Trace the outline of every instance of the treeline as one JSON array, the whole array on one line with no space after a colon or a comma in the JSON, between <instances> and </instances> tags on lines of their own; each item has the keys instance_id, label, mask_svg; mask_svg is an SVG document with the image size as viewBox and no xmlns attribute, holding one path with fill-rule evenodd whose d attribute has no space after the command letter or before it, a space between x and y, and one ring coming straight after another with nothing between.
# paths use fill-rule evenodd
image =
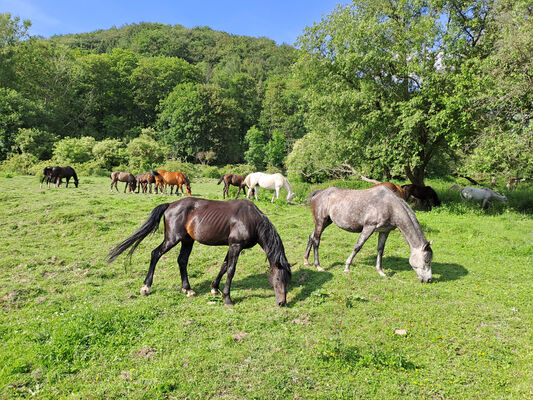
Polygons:
<instances>
[{"instance_id":1,"label":"treeline","mask_svg":"<svg viewBox=\"0 0 533 400\"><path fill-rule=\"evenodd\" d=\"M533 174L533 132L531 121L533 98L532 64L533 44L532 8L528 0L403 0L397 1L353 0L303 31L298 41L299 50L287 45L278 46L270 39L235 36L205 28L188 29L178 25L137 24L89 33L54 37L48 40L27 37L28 23L7 14L0 14L0 159L9 158L11 165L33 159L75 160L72 149L93 141L92 161L98 160L97 151L123 155L103 164L151 165L161 158L220 165L244 162L256 169L279 168L310 182L358 172L383 181L398 178L421 184L427 175L469 175L483 182L497 176L510 180L530 179Z\"/></svg>"},{"instance_id":2,"label":"treeline","mask_svg":"<svg viewBox=\"0 0 533 400\"><path fill-rule=\"evenodd\" d=\"M91 33L61 36L45 39L27 36L30 23L3 13L0 18L1 29L0 90L0 160L12 155L30 155L42 160L52 158L66 162L65 142L73 149L83 142L118 148L114 161L123 163L126 153L119 154L118 150L127 148L135 138L156 142L158 157L222 164L243 162L246 147L245 134L253 125L260 129L267 143L278 128L269 102L275 99L286 75L296 59L296 49L287 45L277 46L272 40L231 35L206 28L187 29L181 26L142 23ZM282 136L290 141L303 135L302 127L294 130ZM71 162L79 162L80 157L72 149L70 157ZM282 159L289 145L283 140ZM151 134L142 136L143 130L148 130Z\"/></svg>"}]
</instances>

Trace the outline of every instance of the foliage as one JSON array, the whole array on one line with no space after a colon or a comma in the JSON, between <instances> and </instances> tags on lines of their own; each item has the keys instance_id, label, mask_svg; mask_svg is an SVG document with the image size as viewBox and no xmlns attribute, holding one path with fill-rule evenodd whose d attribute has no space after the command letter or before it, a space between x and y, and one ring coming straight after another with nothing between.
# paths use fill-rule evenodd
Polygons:
<instances>
[{"instance_id":1,"label":"foliage","mask_svg":"<svg viewBox=\"0 0 533 400\"><path fill-rule=\"evenodd\" d=\"M265 159L266 163L270 166L281 168L286 154L286 141L283 133L277 130L274 130L270 139L266 146L265 153Z\"/></svg>"},{"instance_id":2,"label":"foliage","mask_svg":"<svg viewBox=\"0 0 533 400\"><path fill-rule=\"evenodd\" d=\"M265 140L264 133L254 126L252 126L247 132L245 138L245 142L247 146L244 156L247 163L251 165L257 170L262 170L264 166L265 154Z\"/></svg>"},{"instance_id":3,"label":"foliage","mask_svg":"<svg viewBox=\"0 0 533 400\"><path fill-rule=\"evenodd\" d=\"M6 172L20 174L32 174L33 171L32 168L38 160L34 155L28 153L24 153L18 154L14 153L9 155L7 159L2 161L0 168L3 172ZM42 169L40 170L41 174L42 174Z\"/></svg>"},{"instance_id":4,"label":"foliage","mask_svg":"<svg viewBox=\"0 0 533 400\"><path fill-rule=\"evenodd\" d=\"M13 17L11 13L0 13L0 48L7 46L13 45L18 42L29 38L28 31L31 26L31 20L25 20L21 21L20 17Z\"/></svg>"},{"instance_id":5,"label":"foliage","mask_svg":"<svg viewBox=\"0 0 533 400\"><path fill-rule=\"evenodd\" d=\"M163 161L165 150L159 143L147 134L142 134L142 135L132 140L127 146L127 150L130 169L141 171L146 171L155 167Z\"/></svg>"},{"instance_id":6,"label":"foliage","mask_svg":"<svg viewBox=\"0 0 533 400\"><path fill-rule=\"evenodd\" d=\"M232 100L225 98L220 88L213 85L185 83L176 86L173 91L161 104L161 110L158 121L158 127L160 131L160 136L170 149L172 157L179 157L191 162L200 151L214 151L217 159L221 163L237 161L241 142L237 128L236 105Z\"/></svg>"},{"instance_id":7,"label":"foliage","mask_svg":"<svg viewBox=\"0 0 533 400\"><path fill-rule=\"evenodd\" d=\"M88 161L93 158L93 148L96 142L94 138L90 137L74 138L69 138L67 137L55 143L53 153L53 157L56 162L60 164L81 163Z\"/></svg>"},{"instance_id":8,"label":"foliage","mask_svg":"<svg viewBox=\"0 0 533 400\"><path fill-rule=\"evenodd\" d=\"M110 170L115 166L126 163L128 155L126 149L126 147L123 142L117 139L105 139L95 143L92 149L94 159L103 169Z\"/></svg>"},{"instance_id":9,"label":"foliage","mask_svg":"<svg viewBox=\"0 0 533 400\"><path fill-rule=\"evenodd\" d=\"M51 158L53 153L53 145L57 138L55 134L49 132L36 129L20 128L18 133L14 141L16 149L20 152L32 154L40 160L47 160Z\"/></svg>"}]
</instances>

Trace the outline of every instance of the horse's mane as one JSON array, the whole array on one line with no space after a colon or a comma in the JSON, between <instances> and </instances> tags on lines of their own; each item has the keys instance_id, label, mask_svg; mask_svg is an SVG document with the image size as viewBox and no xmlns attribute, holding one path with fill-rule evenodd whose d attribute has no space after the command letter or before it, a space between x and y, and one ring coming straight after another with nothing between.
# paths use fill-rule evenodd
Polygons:
<instances>
[{"instance_id":1,"label":"horse's mane","mask_svg":"<svg viewBox=\"0 0 533 400\"><path fill-rule=\"evenodd\" d=\"M257 232L259 240L259 243L263 249L270 263L285 271L288 275L288 281L291 277L291 269L286 257L284 247L280 237L274 226L266 216L261 212L261 219L257 227Z\"/></svg>"},{"instance_id":2,"label":"horse's mane","mask_svg":"<svg viewBox=\"0 0 533 400\"><path fill-rule=\"evenodd\" d=\"M315 190L308 196L306 203L307 201L307 204L309 204L314 196L321 190L319 189Z\"/></svg>"}]
</instances>

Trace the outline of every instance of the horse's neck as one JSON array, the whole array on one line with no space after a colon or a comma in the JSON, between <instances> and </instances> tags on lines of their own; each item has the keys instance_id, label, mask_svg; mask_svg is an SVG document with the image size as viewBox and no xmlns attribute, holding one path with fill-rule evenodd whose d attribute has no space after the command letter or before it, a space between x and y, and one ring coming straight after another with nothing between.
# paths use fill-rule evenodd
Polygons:
<instances>
[{"instance_id":1,"label":"horse's neck","mask_svg":"<svg viewBox=\"0 0 533 400\"><path fill-rule=\"evenodd\" d=\"M407 204L401 204L401 208L405 211L399 214L402 214L397 218L396 225L405 238L411 248L419 248L423 246L427 241L420 225L414 213Z\"/></svg>"},{"instance_id":2,"label":"horse's neck","mask_svg":"<svg viewBox=\"0 0 533 400\"><path fill-rule=\"evenodd\" d=\"M292 188L287 178L283 177L283 186L287 192L289 194L293 193Z\"/></svg>"}]
</instances>

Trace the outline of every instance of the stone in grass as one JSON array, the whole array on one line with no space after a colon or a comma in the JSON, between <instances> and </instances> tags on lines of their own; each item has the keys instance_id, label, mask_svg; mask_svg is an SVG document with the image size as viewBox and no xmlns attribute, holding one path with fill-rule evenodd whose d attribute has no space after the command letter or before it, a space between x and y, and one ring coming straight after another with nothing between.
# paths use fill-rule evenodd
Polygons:
<instances>
[{"instance_id":1,"label":"stone in grass","mask_svg":"<svg viewBox=\"0 0 533 400\"><path fill-rule=\"evenodd\" d=\"M234 340L238 342L243 340L245 338L249 336L249 334L244 332L240 332L233 334L232 337Z\"/></svg>"},{"instance_id":2,"label":"stone in grass","mask_svg":"<svg viewBox=\"0 0 533 400\"><path fill-rule=\"evenodd\" d=\"M395 334L402 336L406 336L407 334L407 330L403 329L396 329L395 332Z\"/></svg>"}]
</instances>

